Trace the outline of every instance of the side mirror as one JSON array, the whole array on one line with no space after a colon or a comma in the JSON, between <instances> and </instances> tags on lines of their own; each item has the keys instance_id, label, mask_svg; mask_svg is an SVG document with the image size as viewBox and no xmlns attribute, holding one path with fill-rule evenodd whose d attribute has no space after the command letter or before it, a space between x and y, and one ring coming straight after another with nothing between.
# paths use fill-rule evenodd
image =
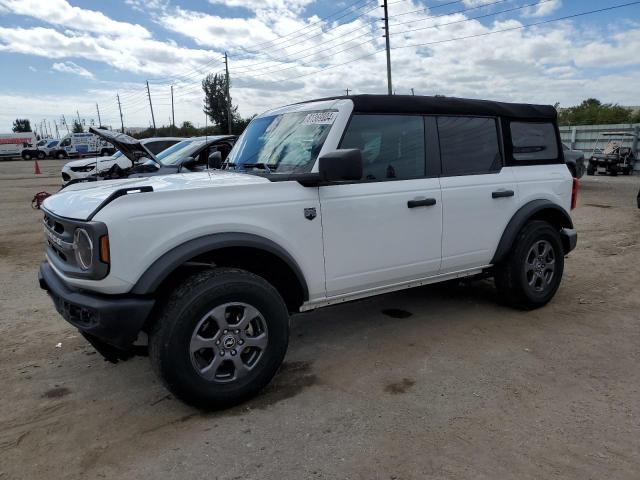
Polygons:
<instances>
[{"instance_id":1,"label":"side mirror","mask_svg":"<svg viewBox=\"0 0 640 480\"><path fill-rule=\"evenodd\" d=\"M189 169L193 168L196 163L196 161L193 157L189 156L189 157L184 158L180 164L180 167Z\"/></svg>"},{"instance_id":2,"label":"side mirror","mask_svg":"<svg viewBox=\"0 0 640 480\"><path fill-rule=\"evenodd\" d=\"M360 180L363 174L362 159L362 152L358 149L340 149L326 154L319 158L319 170L320 180L325 182L346 181Z\"/></svg>"},{"instance_id":3,"label":"side mirror","mask_svg":"<svg viewBox=\"0 0 640 480\"><path fill-rule=\"evenodd\" d=\"M214 169L220 169L222 165L222 153L219 151L215 151L210 154L208 158L208 164L209 168Z\"/></svg>"}]
</instances>

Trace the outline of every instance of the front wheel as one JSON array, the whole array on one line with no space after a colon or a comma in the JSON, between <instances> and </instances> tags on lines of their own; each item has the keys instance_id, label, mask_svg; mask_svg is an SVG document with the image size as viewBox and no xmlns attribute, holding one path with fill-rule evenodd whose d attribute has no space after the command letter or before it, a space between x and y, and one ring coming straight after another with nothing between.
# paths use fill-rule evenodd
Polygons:
<instances>
[{"instance_id":1,"label":"front wheel","mask_svg":"<svg viewBox=\"0 0 640 480\"><path fill-rule=\"evenodd\" d=\"M42 160L46 158L46 156L44 152L38 152L37 157L38 159Z\"/></svg>"},{"instance_id":2,"label":"front wheel","mask_svg":"<svg viewBox=\"0 0 640 480\"><path fill-rule=\"evenodd\" d=\"M23 152L22 155L23 160L28 160L32 159L32 154L29 152Z\"/></svg>"},{"instance_id":3,"label":"front wheel","mask_svg":"<svg viewBox=\"0 0 640 480\"><path fill-rule=\"evenodd\" d=\"M67 156L65 152L61 151L57 153L56 156L57 159L63 159Z\"/></svg>"},{"instance_id":4,"label":"front wheel","mask_svg":"<svg viewBox=\"0 0 640 480\"><path fill-rule=\"evenodd\" d=\"M564 252L558 230L545 221L532 221L521 230L508 256L496 267L495 276L495 283L501 297L511 306L522 309L529 310L541 307L548 303L558 290L563 273L564 265Z\"/></svg>"},{"instance_id":5,"label":"front wheel","mask_svg":"<svg viewBox=\"0 0 640 480\"><path fill-rule=\"evenodd\" d=\"M149 351L152 365L170 391L185 402L201 408L216 409L233 406L254 396L269 383L284 359L288 345L289 319L287 308L279 293L264 279L245 271L226 268L217 268L195 274L187 279L171 293L150 333Z\"/></svg>"}]
</instances>

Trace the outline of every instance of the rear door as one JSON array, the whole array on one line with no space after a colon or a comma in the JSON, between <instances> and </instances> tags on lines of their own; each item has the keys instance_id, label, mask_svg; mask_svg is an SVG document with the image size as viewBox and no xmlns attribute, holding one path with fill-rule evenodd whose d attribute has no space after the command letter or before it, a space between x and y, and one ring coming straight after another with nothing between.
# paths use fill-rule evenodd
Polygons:
<instances>
[{"instance_id":1,"label":"rear door","mask_svg":"<svg viewBox=\"0 0 640 480\"><path fill-rule=\"evenodd\" d=\"M437 118L442 167L441 181L443 208L442 272L449 273L484 266L490 263L504 229L518 208L518 191L512 167L504 167L499 124L498 118L453 116L441 116Z\"/></svg>"},{"instance_id":2,"label":"rear door","mask_svg":"<svg viewBox=\"0 0 640 480\"><path fill-rule=\"evenodd\" d=\"M370 290L403 283L437 274L440 269L442 222L442 205L439 181L431 169L438 162L425 146L425 124L423 116L397 115L356 115L352 117L339 148L359 148L363 153L363 177L361 181L346 184L323 186L319 188L322 216L327 297ZM431 137L436 138L433 127Z\"/></svg>"}]
</instances>

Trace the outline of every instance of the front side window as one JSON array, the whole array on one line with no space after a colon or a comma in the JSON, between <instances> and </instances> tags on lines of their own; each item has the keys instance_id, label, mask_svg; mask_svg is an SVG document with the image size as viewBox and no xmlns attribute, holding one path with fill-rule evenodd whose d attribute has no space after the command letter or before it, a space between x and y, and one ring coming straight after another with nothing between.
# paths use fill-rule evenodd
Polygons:
<instances>
[{"instance_id":1,"label":"front side window","mask_svg":"<svg viewBox=\"0 0 640 480\"><path fill-rule=\"evenodd\" d=\"M331 110L311 112L294 112L255 118L249 125L241 136L229 155L227 165L237 169L250 168L257 165L267 167L269 171L280 173L307 173L311 171L330 130L339 112Z\"/></svg>"},{"instance_id":2,"label":"front side window","mask_svg":"<svg viewBox=\"0 0 640 480\"><path fill-rule=\"evenodd\" d=\"M425 177L425 145L424 122L422 116L388 115L354 115L351 120L343 138L340 148L345 149L356 148L362 150L363 164L363 180L398 180Z\"/></svg>"},{"instance_id":3,"label":"front side window","mask_svg":"<svg viewBox=\"0 0 640 480\"><path fill-rule=\"evenodd\" d=\"M513 150L513 158L517 161L527 161L556 160L558 157L558 147L555 127L553 123L512 122L511 122L510 126Z\"/></svg>"},{"instance_id":4,"label":"front side window","mask_svg":"<svg viewBox=\"0 0 640 480\"><path fill-rule=\"evenodd\" d=\"M443 175L455 176L460 175L492 173L498 171L503 163L500 150L496 120L492 118L474 117L438 117L437 122L439 135Z\"/></svg>"}]
</instances>

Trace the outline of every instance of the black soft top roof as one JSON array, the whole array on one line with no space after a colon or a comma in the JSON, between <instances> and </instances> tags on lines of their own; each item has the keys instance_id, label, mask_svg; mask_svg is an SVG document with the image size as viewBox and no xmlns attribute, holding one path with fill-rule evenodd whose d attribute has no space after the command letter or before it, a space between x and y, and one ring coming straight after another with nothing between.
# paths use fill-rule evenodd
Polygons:
<instances>
[{"instance_id":1,"label":"black soft top roof","mask_svg":"<svg viewBox=\"0 0 640 480\"><path fill-rule=\"evenodd\" d=\"M499 116L532 120L557 120L557 111L552 105L521 104L449 97L401 95L353 95L351 96L339 96L313 100L308 102L329 100L350 99L354 104L354 112L367 113L431 114Z\"/></svg>"}]
</instances>

